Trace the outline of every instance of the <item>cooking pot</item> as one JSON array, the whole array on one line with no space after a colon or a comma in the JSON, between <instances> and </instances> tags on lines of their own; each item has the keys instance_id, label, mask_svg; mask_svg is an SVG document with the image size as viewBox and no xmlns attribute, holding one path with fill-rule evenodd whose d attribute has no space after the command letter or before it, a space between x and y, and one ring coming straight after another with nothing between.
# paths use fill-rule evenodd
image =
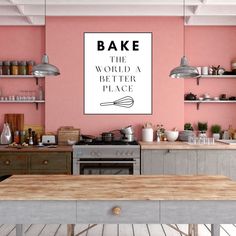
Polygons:
<instances>
[{"instance_id":1,"label":"cooking pot","mask_svg":"<svg viewBox=\"0 0 236 236\"><path fill-rule=\"evenodd\" d=\"M134 130L132 126L130 126L132 125L128 126L124 128L123 127L120 131L121 134L126 135L128 135L126 134L130 135L134 134Z\"/></svg>"},{"instance_id":2,"label":"cooking pot","mask_svg":"<svg viewBox=\"0 0 236 236\"><path fill-rule=\"evenodd\" d=\"M135 141L135 137L134 134L123 134L123 136L121 140L125 142L131 142Z\"/></svg>"},{"instance_id":3,"label":"cooking pot","mask_svg":"<svg viewBox=\"0 0 236 236\"><path fill-rule=\"evenodd\" d=\"M102 135L102 141L107 142L112 142L114 138L114 134L111 132L104 132L100 135Z\"/></svg>"},{"instance_id":4,"label":"cooking pot","mask_svg":"<svg viewBox=\"0 0 236 236\"><path fill-rule=\"evenodd\" d=\"M185 94L185 100L197 100L197 96L191 93L187 93L189 94Z\"/></svg>"}]
</instances>

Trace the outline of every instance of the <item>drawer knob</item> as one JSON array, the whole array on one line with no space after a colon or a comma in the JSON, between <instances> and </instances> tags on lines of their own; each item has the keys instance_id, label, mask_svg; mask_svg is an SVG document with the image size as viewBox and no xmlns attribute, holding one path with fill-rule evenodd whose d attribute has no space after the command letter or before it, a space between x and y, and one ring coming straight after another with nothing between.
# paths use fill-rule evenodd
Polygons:
<instances>
[{"instance_id":1,"label":"drawer knob","mask_svg":"<svg viewBox=\"0 0 236 236\"><path fill-rule=\"evenodd\" d=\"M49 161L48 160L44 160L43 163L44 165L48 165Z\"/></svg>"},{"instance_id":2,"label":"drawer knob","mask_svg":"<svg viewBox=\"0 0 236 236\"><path fill-rule=\"evenodd\" d=\"M10 160L6 160L4 163L6 164L4 165L10 165L11 161L10 163Z\"/></svg>"},{"instance_id":3,"label":"drawer knob","mask_svg":"<svg viewBox=\"0 0 236 236\"><path fill-rule=\"evenodd\" d=\"M117 216L121 214L121 208L119 207L114 207L112 210L113 215L116 215Z\"/></svg>"}]
</instances>

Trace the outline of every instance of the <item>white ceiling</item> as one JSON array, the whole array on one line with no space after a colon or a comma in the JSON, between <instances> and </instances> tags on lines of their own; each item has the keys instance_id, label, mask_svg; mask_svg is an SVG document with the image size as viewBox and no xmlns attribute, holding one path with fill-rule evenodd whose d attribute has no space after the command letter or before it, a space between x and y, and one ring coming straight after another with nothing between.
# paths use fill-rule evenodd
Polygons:
<instances>
[{"instance_id":1,"label":"white ceiling","mask_svg":"<svg viewBox=\"0 0 236 236\"><path fill-rule=\"evenodd\" d=\"M47 16L183 16L183 0L47 0L46 3ZM186 0L186 25L236 25L236 0ZM0 0L0 25L44 25L45 13L44 4L45 0Z\"/></svg>"}]
</instances>

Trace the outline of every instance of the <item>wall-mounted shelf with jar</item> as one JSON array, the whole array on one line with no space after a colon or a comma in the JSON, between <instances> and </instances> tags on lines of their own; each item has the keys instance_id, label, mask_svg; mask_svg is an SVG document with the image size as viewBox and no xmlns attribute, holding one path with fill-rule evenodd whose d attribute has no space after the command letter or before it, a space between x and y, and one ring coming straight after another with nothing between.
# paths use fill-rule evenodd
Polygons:
<instances>
[{"instance_id":1,"label":"wall-mounted shelf with jar","mask_svg":"<svg viewBox=\"0 0 236 236\"><path fill-rule=\"evenodd\" d=\"M200 83L200 79L211 79L209 78L218 79L222 79L227 78L232 79L236 79L236 75L200 75L200 76L196 78L197 84L198 86Z\"/></svg>"},{"instance_id":2,"label":"wall-mounted shelf with jar","mask_svg":"<svg viewBox=\"0 0 236 236\"><path fill-rule=\"evenodd\" d=\"M21 101L15 100L0 100L0 103L14 104L18 103L16 104L27 104L25 103L29 104L27 103L31 104L35 104L36 106L37 111L38 109L38 105L40 104L44 104L45 102L45 100L26 100L22 101L21 99Z\"/></svg>"},{"instance_id":3,"label":"wall-mounted shelf with jar","mask_svg":"<svg viewBox=\"0 0 236 236\"><path fill-rule=\"evenodd\" d=\"M192 101L188 100L185 100L184 103L195 104L196 104L197 110L199 110L200 104L221 104L225 103L223 104L227 103L232 104L236 103L236 100L190 100Z\"/></svg>"},{"instance_id":4,"label":"wall-mounted shelf with jar","mask_svg":"<svg viewBox=\"0 0 236 236\"><path fill-rule=\"evenodd\" d=\"M43 79L46 77L37 77L33 75L0 75L0 80L3 79L35 79L36 81L36 85L38 85L38 81L39 79Z\"/></svg>"}]
</instances>

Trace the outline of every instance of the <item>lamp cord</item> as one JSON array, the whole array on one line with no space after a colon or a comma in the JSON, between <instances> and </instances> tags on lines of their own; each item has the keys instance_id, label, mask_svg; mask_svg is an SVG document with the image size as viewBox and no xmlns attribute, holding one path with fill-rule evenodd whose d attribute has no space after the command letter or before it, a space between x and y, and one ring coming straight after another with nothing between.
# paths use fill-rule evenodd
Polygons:
<instances>
[{"instance_id":1,"label":"lamp cord","mask_svg":"<svg viewBox=\"0 0 236 236\"><path fill-rule=\"evenodd\" d=\"M183 0L183 49L184 55L182 56L185 56L185 23L186 11L185 4L185 0Z\"/></svg>"},{"instance_id":2,"label":"lamp cord","mask_svg":"<svg viewBox=\"0 0 236 236\"><path fill-rule=\"evenodd\" d=\"M47 13L46 4L46 0L44 0L44 9L45 23L45 49L44 50L46 55L46 42L47 36L46 38L47 35L46 30L47 32L46 25L47 19L46 15Z\"/></svg>"}]
</instances>

